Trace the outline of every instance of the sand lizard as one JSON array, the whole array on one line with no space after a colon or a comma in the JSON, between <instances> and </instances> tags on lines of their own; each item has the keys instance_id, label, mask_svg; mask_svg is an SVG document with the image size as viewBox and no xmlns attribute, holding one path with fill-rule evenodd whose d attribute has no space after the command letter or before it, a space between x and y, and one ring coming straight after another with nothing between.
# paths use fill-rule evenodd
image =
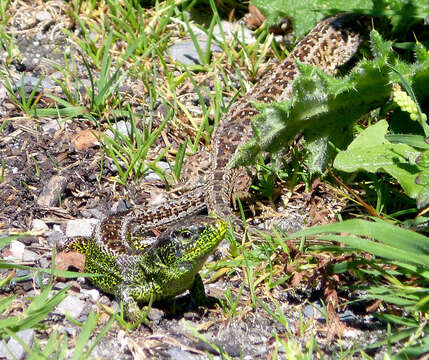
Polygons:
<instances>
[{"instance_id":1,"label":"sand lizard","mask_svg":"<svg viewBox=\"0 0 429 360\"><path fill-rule=\"evenodd\" d=\"M242 221L233 214L230 204L233 188L237 175L237 169L233 169L230 164L240 146L250 139L252 132L250 120L258 113L252 102L286 101L291 97L293 81L300 75L295 61L317 66L323 70L332 73L336 68L349 60L357 50L360 42L359 31L355 30L356 16L349 14L329 18L320 22L273 71L261 79L248 94L236 101L222 118L213 135L211 169L207 184L199 187L156 207L146 208L137 207L105 218L98 226L93 238L70 239L66 247L86 254L86 271L95 271L103 276L92 281L104 291L114 294L126 304L126 315L130 318L139 317L138 302L147 302L152 295L156 299L179 294L188 289L200 291L201 280L197 274L208 255L214 250L225 234L227 220L231 221L236 231L242 231ZM206 217L191 217L206 209L220 220L216 220ZM150 233L152 228L168 228L156 239L152 239ZM189 245L191 250L187 252L183 250ZM151 238L147 245L146 237Z\"/></svg>"}]
</instances>

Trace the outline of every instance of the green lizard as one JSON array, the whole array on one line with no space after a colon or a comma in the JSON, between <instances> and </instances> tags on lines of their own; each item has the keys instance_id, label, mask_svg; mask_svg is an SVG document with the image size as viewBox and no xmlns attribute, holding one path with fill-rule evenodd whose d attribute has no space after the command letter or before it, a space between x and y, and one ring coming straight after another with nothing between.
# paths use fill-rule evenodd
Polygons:
<instances>
[{"instance_id":1,"label":"green lizard","mask_svg":"<svg viewBox=\"0 0 429 360\"><path fill-rule=\"evenodd\" d=\"M115 295L118 301L123 301L125 316L132 321L140 320L143 312L137 304L147 303L152 299L156 301L172 297L189 290L193 298L198 304L205 300L204 288L201 277L198 273L209 255L213 252L225 235L227 227L224 221L202 216L196 216L191 219L182 221L180 225L171 226L155 239L151 245L142 246L138 249L126 246L117 239L113 242L105 241L108 236L98 236L90 238L73 238L68 241L66 248L84 254L86 258L84 271L101 275L91 278L91 282L106 293ZM110 224L113 220L108 217L103 221ZM116 221L121 217L116 215Z\"/></svg>"}]
</instances>

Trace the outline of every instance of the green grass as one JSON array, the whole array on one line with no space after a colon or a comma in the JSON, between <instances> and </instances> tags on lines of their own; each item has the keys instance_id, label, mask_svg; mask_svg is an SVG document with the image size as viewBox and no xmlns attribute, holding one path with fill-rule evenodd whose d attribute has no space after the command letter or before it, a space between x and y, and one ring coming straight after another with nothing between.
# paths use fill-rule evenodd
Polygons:
<instances>
[{"instance_id":1,"label":"green grass","mask_svg":"<svg viewBox=\"0 0 429 360\"><path fill-rule=\"evenodd\" d=\"M33 346L29 348L16 334L21 331L29 329L47 330L45 321L55 309L68 295L71 284L58 291L53 291L54 276L73 278L81 276L81 274L72 272L55 270L54 266L50 269L45 269L13 264L0 259L0 269L24 269L33 272L32 277L38 277L40 286L39 294L32 298L28 298L22 313L11 315L12 303L18 297L14 295L7 295L0 298L0 314L7 314L7 317L1 316L0 321L0 338L5 344L11 338L17 340L27 351L27 359L37 359L55 357L59 359L66 359L68 350L68 339L66 334L52 330L45 346L41 346L40 341L45 340L36 333ZM113 324L115 317L111 316L109 320L102 328L97 337L94 332L100 316L92 311L84 323L78 323L74 319L68 318L76 323L82 328L77 339L73 354L73 359L85 359L89 357L94 348L108 331ZM15 282L28 280L29 276L22 278L15 277L12 271L7 278L0 280L0 288L4 291ZM28 234L20 234L0 238L0 250L7 246L10 242ZM45 286L42 273L49 274L49 281ZM55 264L55 251L52 255L52 264ZM89 340L91 336L95 336L90 345Z\"/></svg>"},{"instance_id":2,"label":"green grass","mask_svg":"<svg viewBox=\"0 0 429 360\"><path fill-rule=\"evenodd\" d=\"M284 262L296 273L305 274L316 271L320 254L332 254L334 259L323 268L328 279L341 278L340 288L364 291L366 301L380 301L384 307L376 316L388 324L389 334L376 345L387 345L389 357L415 357L429 351L428 331L429 246L424 227L428 200L428 148L424 140L429 133L425 112L428 54L423 45L427 39L419 39L417 45L401 37L414 30L410 25L426 16L422 2L416 2L414 17L399 21L405 2L395 0L388 11L378 2L378 10L393 27L393 36L387 32L371 34L371 60L364 60L341 81L302 67L306 77L297 87L313 82L314 88L334 97L328 99L331 110L326 117L334 133L345 107L351 111L358 96L340 89L359 89L367 104L357 103L356 117L346 118L359 145L381 143L375 154L382 157L392 153L385 149L387 141L395 154L413 151L417 153L411 179L398 171L395 158L391 157L391 167L380 169L368 162L355 163L357 156L369 151L349 144L347 150L331 138L325 145L334 151L336 175L347 188L338 189L360 208L358 213L339 216L339 223L305 230L293 235L278 234L260 241L253 239L241 244L231 239L230 256L206 267L227 276L238 275L246 279L238 290L229 286L220 301L222 311L230 321L239 317L244 291L251 293L247 304L254 309L262 310L284 327L283 333L273 335L275 347L273 359L282 358L280 347L290 358L305 359L323 355L313 335L303 350L290 330L287 316L278 302L271 300L269 294L288 287L293 274L285 270ZM242 43L239 34L228 43L222 31L219 44L224 52L214 57L209 51L214 42L213 29L220 24L221 18L213 0L207 1L214 15L208 23L197 27L207 33L207 48L200 48L196 36L196 27L185 12L192 3L181 1L154 2L151 9L143 8L140 1L72 0L68 13L69 18L80 31L80 36L69 30L63 32L79 52L79 56L64 55L64 65L52 64L65 78L55 81L62 91L62 97L46 94L55 103L47 109L40 105L38 91L42 77L29 95L25 91L22 78L15 80L7 68L18 55L14 35L8 32L10 1L0 0L0 42L7 53L6 65L0 69L1 80L20 113L37 121L40 117L54 118L60 122L90 120L95 133L111 130L113 137L100 138L102 154L112 160L119 172L112 180L122 185L142 179L149 170L156 171L169 187L179 178L186 156L195 153L201 145L208 145L214 128L230 105L225 103L224 95L234 100L243 94L259 76L268 56L283 56L284 46L265 30L259 30L256 43L248 45ZM268 165L256 150L250 158L257 161L258 174L252 189L273 203L276 186L293 186L304 182L308 189L316 175L341 187L325 168L333 163L323 164L321 173L313 170L307 156L318 152L311 145L315 135L299 127L297 132L283 137L278 143L279 154L289 151L288 161L273 154L273 162ZM31 300L21 315L0 320L0 338L7 339L26 328L43 328L43 321L67 294L67 288L53 295L51 282L40 289L40 294ZM116 320L130 331L126 322L113 315L99 333L99 315L91 312L81 329L73 355L75 359L86 358ZM189 35L195 45L202 65L188 66L173 62L164 54L171 42ZM70 338L53 331L44 350L36 343L29 351L29 358L65 358ZM151 150L167 127L179 133L186 131L176 152L166 145L154 157ZM204 114L199 117L193 116L177 94L184 85L193 87ZM293 104L270 106L281 114L288 105L289 121L299 122L299 108L314 93L309 92L306 97L295 98ZM310 8L311 14L295 11L291 15L301 32L307 31L315 17L324 15ZM135 100L132 95L121 93L120 86L130 78L144 83L145 95ZM348 5L369 13L368 1L354 1L347 5L330 0L329 5L345 11ZM230 358L227 353L195 330L192 335L206 342L224 358ZM157 104L163 104L168 114L154 127L154 118ZM286 241L293 238L301 239L298 256L292 255ZM330 244L309 249L305 241L310 235ZM307 138L300 146L289 147L290 140L303 130ZM379 130L385 120L402 124L399 131ZM120 134L113 125L124 119L131 127L128 134ZM300 317L298 336L309 335L311 325ZM0 298L1 313L9 311L14 296ZM169 162L174 176L166 175L156 163L161 160ZM82 64L89 79L89 85L82 82L76 70ZM273 1L272 13L268 13L268 22L278 17L278 1ZM363 349L356 348L336 355L343 359ZM1 159L0 184L5 181L6 163ZM393 48L402 50L397 52L388 48L388 38L398 39ZM400 353L392 353L391 344L402 343ZM419 124L421 131L417 134L411 131L413 121ZM5 247L12 237L0 239L0 248ZM268 116L263 115L255 123L258 129ZM266 150L255 140L248 146ZM17 266L0 261L1 268L12 268ZM6 286L13 278L2 279L1 286ZM374 83L383 90L374 95ZM5 130L7 119L0 126L0 134ZM339 263L333 260L349 254ZM212 81L212 87L207 86L206 78ZM59 172L60 167L48 153ZM40 171L33 157L37 175ZM326 310L326 324L331 321ZM404 225L411 226L413 230L403 229ZM39 274L47 269L34 269ZM47 270L52 277L57 271ZM136 110L136 101L143 110Z\"/></svg>"}]
</instances>

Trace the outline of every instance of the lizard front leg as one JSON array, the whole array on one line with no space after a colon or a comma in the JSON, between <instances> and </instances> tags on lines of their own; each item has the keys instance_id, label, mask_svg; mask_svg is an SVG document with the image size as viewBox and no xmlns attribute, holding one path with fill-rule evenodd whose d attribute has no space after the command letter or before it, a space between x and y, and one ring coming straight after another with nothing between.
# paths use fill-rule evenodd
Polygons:
<instances>
[{"instance_id":1,"label":"lizard front leg","mask_svg":"<svg viewBox=\"0 0 429 360\"><path fill-rule=\"evenodd\" d=\"M117 300L123 304L125 318L133 323L137 322L142 321L146 323L146 318L148 307L144 305L141 309L138 302L147 302L149 303L154 295L153 290L151 286L147 284L144 285L135 283L122 283L116 288L115 292L115 296Z\"/></svg>"}]
</instances>

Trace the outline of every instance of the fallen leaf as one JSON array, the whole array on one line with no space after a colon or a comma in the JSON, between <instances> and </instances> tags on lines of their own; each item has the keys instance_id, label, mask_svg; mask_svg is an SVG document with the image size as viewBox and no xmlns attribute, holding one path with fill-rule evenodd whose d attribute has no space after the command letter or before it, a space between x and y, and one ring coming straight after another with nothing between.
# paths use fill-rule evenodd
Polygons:
<instances>
[{"instance_id":1,"label":"fallen leaf","mask_svg":"<svg viewBox=\"0 0 429 360\"><path fill-rule=\"evenodd\" d=\"M94 130L88 129L86 129L79 132L71 138L72 143L77 151L87 150L87 149L98 146L99 144L99 139L103 139L103 134L99 133L98 134L98 139L95 134Z\"/></svg>"},{"instance_id":2,"label":"fallen leaf","mask_svg":"<svg viewBox=\"0 0 429 360\"><path fill-rule=\"evenodd\" d=\"M85 255L75 252L71 251L67 252L64 251L57 254L55 258L55 265L57 270L69 270L76 269L80 272L83 272L85 267ZM56 278L61 281L65 281L65 279L61 277Z\"/></svg>"}]
</instances>

